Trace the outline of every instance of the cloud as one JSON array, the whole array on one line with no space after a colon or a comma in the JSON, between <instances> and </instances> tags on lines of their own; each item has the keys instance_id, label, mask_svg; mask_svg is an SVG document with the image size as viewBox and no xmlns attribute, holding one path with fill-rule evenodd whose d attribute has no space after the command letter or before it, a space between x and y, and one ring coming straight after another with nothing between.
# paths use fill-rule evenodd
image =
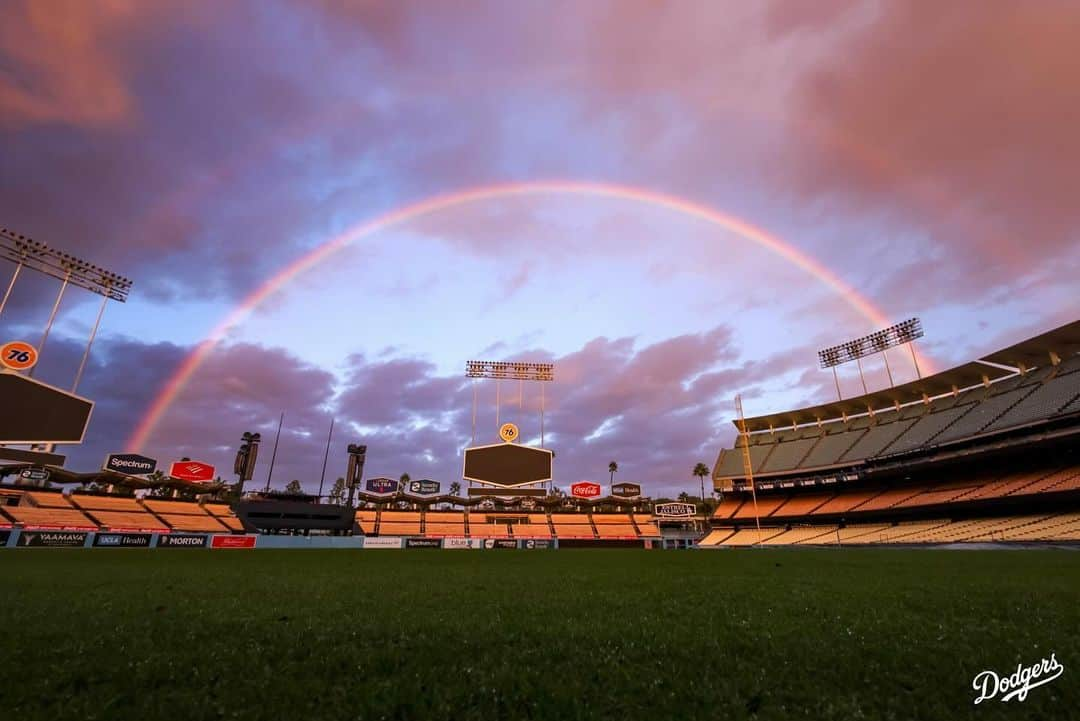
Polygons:
<instances>
[{"instance_id":1,"label":"cloud","mask_svg":"<svg viewBox=\"0 0 1080 721\"><path fill-rule=\"evenodd\" d=\"M829 198L846 213L886 212L893 227L916 229L929 236L926 246L914 241L919 256L896 274L881 292L892 297L913 293L937 302L978 294L994 284L1007 284L1039 269L1076 243L1079 212L1072 198L1080 182L1080 140L1074 130L1080 120L1080 94L1073 91L1080 64L1074 41L1080 31L1080 5L1054 1L1037 3L957 2L944 7L891 1L811 68L795 89L792 113L811 119L828 140L828 144L789 144L795 164L788 179L804 194Z\"/></svg>"},{"instance_id":2,"label":"cloud","mask_svg":"<svg viewBox=\"0 0 1080 721\"><path fill-rule=\"evenodd\" d=\"M0 26L0 59L4 60L7 72L0 73L0 126L21 126L44 123L105 128L133 123L136 109L128 84L127 69L113 47L123 34L132 31L144 7L130 0L106 0L90 3L73 0L58 0L46 3L29 0L13 0L4 6L4 19Z\"/></svg>"},{"instance_id":3,"label":"cloud","mask_svg":"<svg viewBox=\"0 0 1080 721\"><path fill-rule=\"evenodd\" d=\"M264 442L253 488L265 483L279 413L285 411L285 426L274 469L275 487L297 477L310 490L317 488L330 418L337 418L327 477L332 479L343 473L346 444L368 444L368 474L428 476L448 483L460 479L462 450L471 442L472 385L460 376L442 376L430 362L413 358L353 355L341 377L306 364L283 349L241 343L219 347L173 404L142 452L166 462L186 456L216 464L222 477L229 478L233 453L243 431L261 432ZM565 484L584 478L603 479L609 460L618 460L624 478L644 482L651 493L670 493L688 487L689 471L697 461L709 462L732 434L730 400L736 391L782 373L798 362L785 356L760 364L739 363L729 328L719 327L701 334L687 334L640 347L632 338L596 338L574 352L555 357L535 348L525 356L556 362L557 381L545 387L547 444L556 450L557 483ZM85 471L96 467L107 453L120 451L158 389L191 349L167 343L147 344L107 335L95 345L80 393L97 401L85 445L69 448L69 467ZM527 443L539 437L539 395L536 386L524 387L519 410L517 383L503 383L501 418L519 423ZM69 384L82 351L78 341L59 337L52 340L39 377L62 386ZM493 442L495 433L494 389L486 382L479 390L478 443Z\"/></svg>"}]
</instances>

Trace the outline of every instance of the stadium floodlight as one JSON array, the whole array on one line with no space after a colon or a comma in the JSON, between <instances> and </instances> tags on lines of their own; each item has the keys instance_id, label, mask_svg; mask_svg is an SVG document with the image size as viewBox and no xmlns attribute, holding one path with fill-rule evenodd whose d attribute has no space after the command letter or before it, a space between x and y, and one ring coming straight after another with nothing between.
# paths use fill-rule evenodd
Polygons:
<instances>
[{"instance_id":1,"label":"stadium floodlight","mask_svg":"<svg viewBox=\"0 0 1080 721\"><path fill-rule=\"evenodd\" d=\"M534 381L541 382L540 391L540 447L544 448L545 432L545 395L543 382L554 382L554 363L534 362L482 361L471 360L466 362L466 377L473 379L472 436L472 445L476 445L476 430L478 397L475 380L487 378L496 380L496 428L500 427L501 395L500 380L519 380L519 408L523 407L523 385L525 381Z\"/></svg>"},{"instance_id":2,"label":"stadium floodlight","mask_svg":"<svg viewBox=\"0 0 1080 721\"><path fill-rule=\"evenodd\" d=\"M486 378L537 381L554 381L554 363L521 362L466 361L466 377L473 378Z\"/></svg>"},{"instance_id":3,"label":"stadium floodlight","mask_svg":"<svg viewBox=\"0 0 1080 721\"><path fill-rule=\"evenodd\" d=\"M909 343L924 336L920 319L912 318L890 327L850 341L818 351L818 355L822 370L870 355L885 351L890 348Z\"/></svg>"},{"instance_id":4,"label":"stadium floodlight","mask_svg":"<svg viewBox=\"0 0 1080 721\"><path fill-rule=\"evenodd\" d=\"M836 376L836 367L853 360L857 362L865 394L867 391L865 381L862 375L861 358L871 355L881 353L885 359L886 368L891 386L893 377L888 362L887 349L906 344L911 348L912 358L917 375L921 378L921 374L914 349L913 342L924 335L920 318L911 318L902 322L859 338L817 351L821 369L832 368L839 398L840 393L838 380Z\"/></svg>"},{"instance_id":5,"label":"stadium floodlight","mask_svg":"<svg viewBox=\"0 0 1080 721\"><path fill-rule=\"evenodd\" d=\"M61 285L37 349L39 356L48 338L67 287L72 284L103 297L71 389L72 393L76 393L86 366L90 350L99 328L106 305L110 299L125 303L132 284L131 280L6 228L0 228L0 258L15 263L15 270L0 301L0 314L4 309L20 274L24 267L61 281ZM31 368L29 374L33 375L35 368Z\"/></svg>"},{"instance_id":6,"label":"stadium floodlight","mask_svg":"<svg viewBox=\"0 0 1080 721\"><path fill-rule=\"evenodd\" d=\"M5 228L0 228L0 257L31 269L113 300L125 303L132 284L131 280L71 255L50 247L45 244Z\"/></svg>"}]
</instances>

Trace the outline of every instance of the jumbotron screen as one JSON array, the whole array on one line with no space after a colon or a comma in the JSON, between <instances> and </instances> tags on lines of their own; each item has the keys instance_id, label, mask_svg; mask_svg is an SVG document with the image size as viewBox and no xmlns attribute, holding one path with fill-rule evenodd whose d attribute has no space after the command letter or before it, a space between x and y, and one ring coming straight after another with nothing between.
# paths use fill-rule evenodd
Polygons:
<instances>
[{"instance_id":1,"label":"jumbotron screen","mask_svg":"<svg viewBox=\"0 0 1080 721\"><path fill-rule=\"evenodd\" d=\"M8 373L0 373L0 398L4 400L5 412L0 413L0 443L76 443L81 441L93 406L92 402L19 375Z\"/></svg>"},{"instance_id":2,"label":"jumbotron screen","mask_svg":"<svg viewBox=\"0 0 1080 721\"><path fill-rule=\"evenodd\" d=\"M550 451L507 443L490 446L484 446L466 449L463 475L465 479L502 486L514 486L550 480L552 476L552 455Z\"/></svg>"}]
</instances>

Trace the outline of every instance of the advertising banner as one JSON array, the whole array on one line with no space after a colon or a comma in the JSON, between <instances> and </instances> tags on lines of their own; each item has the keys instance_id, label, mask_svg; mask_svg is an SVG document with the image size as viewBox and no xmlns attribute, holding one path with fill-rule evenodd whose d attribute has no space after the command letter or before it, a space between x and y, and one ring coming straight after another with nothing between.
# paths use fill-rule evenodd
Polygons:
<instances>
[{"instance_id":1,"label":"advertising banner","mask_svg":"<svg viewBox=\"0 0 1080 721\"><path fill-rule=\"evenodd\" d=\"M150 548L151 534L147 533L104 533L100 532L95 535L93 543L94 548L95 547Z\"/></svg>"},{"instance_id":2,"label":"advertising banner","mask_svg":"<svg viewBox=\"0 0 1080 721\"><path fill-rule=\"evenodd\" d=\"M443 549L472 549L473 547L472 539L464 538L454 538L448 537L443 539Z\"/></svg>"},{"instance_id":3,"label":"advertising banner","mask_svg":"<svg viewBox=\"0 0 1080 721\"><path fill-rule=\"evenodd\" d=\"M517 541L513 539L484 539L484 547L487 549L517 549Z\"/></svg>"},{"instance_id":4,"label":"advertising banner","mask_svg":"<svg viewBox=\"0 0 1080 721\"><path fill-rule=\"evenodd\" d=\"M640 484L626 482L622 482L612 485L611 495L618 498L627 498L625 499L640 498L642 490Z\"/></svg>"},{"instance_id":5,"label":"advertising banner","mask_svg":"<svg viewBox=\"0 0 1080 721\"><path fill-rule=\"evenodd\" d=\"M441 539L435 538L409 538L405 540L405 548L441 548Z\"/></svg>"},{"instance_id":6,"label":"advertising banner","mask_svg":"<svg viewBox=\"0 0 1080 721\"><path fill-rule=\"evenodd\" d=\"M440 493L441 484L436 481L428 479L408 481L406 492L411 495L418 496L434 496Z\"/></svg>"},{"instance_id":7,"label":"advertising banner","mask_svg":"<svg viewBox=\"0 0 1080 721\"><path fill-rule=\"evenodd\" d=\"M579 498L598 498L601 493L601 486L595 482L582 481L571 485L571 496Z\"/></svg>"},{"instance_id":8,"label":"advertising banner","mask_svg":"<svg viewBox=\"0 0 1080 721\"><path fill-rule=\"evenodd\" d=\"M215 535L211 537L211 548L218 549L248 549L255 548L256 544L257 536L253 535Z\"/></svg>"},{"instance_id":9,"label":"advertising banner","mask_svg":"<svg viewBox=\"0 0 1080 721\"><path fill-rule=\"evenodd\" d=\"M554 547L553 542L548 539L529 539L524 541L523 542L523 548L531 550L536 549L549 549Z\"/></svg>"},{"instance_id":10,"label":"advertising banner","mask_svg":"<svg viewBox=\"0 0 1080 721\"><path fill-rule=\"evenodd\" d=\"M173 463L170 468L169 475L177 479L195 482L207 482L213 480L215 473L215 467L209 464L197 461L183 461Z\"/></svg>"},{"instance_id":11,"label":"advertising banner","mask_svg":"<svg viewBox=\"0 0 1080 721\"><path fill-rule=\"evenodd\" d=\"M157 467L157 460L152 458L136 454L111 454L106 457L102 470L109 470L130 475L147 475L154 472Z\"/></svg>"},{"instance_id":12,"label":"advertising banner","mask_svg":"<svg viewBox=\"0 0 1080 721\"><path fill-rule=\"evenodd\" d=\"M644 544L642 540L617 539L561 539L559 541L559 548L643 548Z\"/></svg>"},{"instance_id":13,"label":"advertising banner","mask_svg":"<svg viewBox=\"0 0 1080 721\"><path fill-rule=\"evenodd\" d=\"M689 518L696 515L697 510L694 504L678 502L659 504L654 507L654 516L662 518Z\"/></svg>"},{"instance_id":14,"label":"advertising banner","mask_svg":"<svg viewBox=\"0 0 1080 721\"><path fill-rule=\"evenodd\" d=\"M162 534L158 537L157 544L157 548L205 548L208 536L200 534Z\"/></svg>"},{"instance_id":15,"label":"advertising banner","mask_svg":"<svg viewBox=\"0 0 1080 721\"><path fill-rule=\"evenodd\" d=\"M402 539L399 537L364 537L363 549L400 549L402 546Z\"/></svg>"},{"instance_id":16,"label":"advertising banner","mask_svg":"<svg viewBox=\"0 0 1080 721\"><path fill-rule=\"evenodd\" d=\"M380 477L368 478L365 483L365 489L367 493L378 495L390 495L396 493L399 487L399 481L390 478Z\"/></svg>"},{"instance_id":17,"label":"advertising banner","mask_svg":"<svg viewBox=\"0 0 1080 721\"><path fill-rule=\"evenodd\" d=\"M23 531L18 538L18 546L43 547L83 547L89 533L85 531Z\"/></svg>"},{"instance_id":18,"label":"advertising banner","mask_svg":"<svg viewBox=\"0 0 1080 721\"><path fill-rule=\"evenodd\" d=\"M40 483L49 479L50 475L50 471L46 469L41 469L36 468L32 469L25 469L19 474L22 479Z\"/></svg>"},{"instance_id":19,"label":"advertising banner","mask_svg":"<svg viewBox=\"0 0 1080 721\"><path fill-rule=\"evenodd\" d=\"M0 530L0 548L5 547L9 541L12 531L4 529L5 530Z\"/></svg>"}]
</instances>

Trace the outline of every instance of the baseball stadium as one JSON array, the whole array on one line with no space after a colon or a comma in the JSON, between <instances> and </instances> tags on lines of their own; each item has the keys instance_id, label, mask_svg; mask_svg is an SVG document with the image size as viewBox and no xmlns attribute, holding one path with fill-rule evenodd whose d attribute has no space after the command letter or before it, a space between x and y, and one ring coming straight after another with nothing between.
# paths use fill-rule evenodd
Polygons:
<instances>
[{"instance_id":1,"label":"baseball stadium","mask_svg":"<svg viewBox=\"0 0 1080 721\"><path fill-rule=\"evenodd\" d=\"M929 9L902 2L517 2L12 0L0 9L0 443L0 716L13 721L368 720L1080 720L1080 260L1075 79L1080 14L1069 3L957 3Z\"/></svg>"}]
</instances>

